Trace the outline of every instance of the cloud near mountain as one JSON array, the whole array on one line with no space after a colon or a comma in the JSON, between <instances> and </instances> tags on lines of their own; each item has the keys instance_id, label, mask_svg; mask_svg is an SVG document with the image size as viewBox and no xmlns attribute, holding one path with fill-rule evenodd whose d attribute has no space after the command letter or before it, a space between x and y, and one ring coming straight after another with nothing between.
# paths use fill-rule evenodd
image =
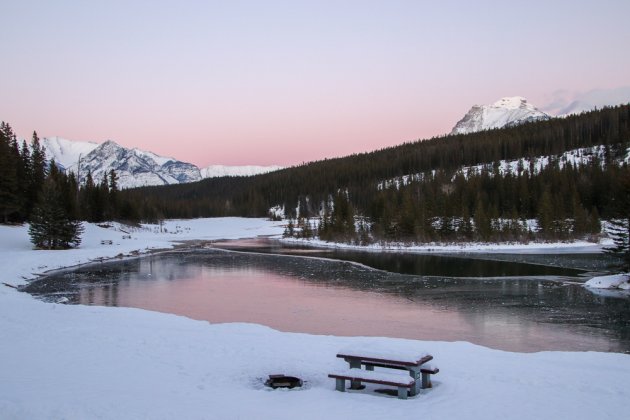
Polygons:
<instances>
[{"instance_id":1,"label":"cloud near mountain","mask_svg":"<svg viewBox=\"0 0 630 420\"><path fill-rule=\"evenodd\" d=\"M550 102L540 109L549 114L559 116L572 114L576 114L596 108L601 108L605 106L612 106L630 103L630 86L624 86L610 89L596 89L585 92L572 92L565 90L559 90L553 93Z\"/></svg>"}]
</instances>

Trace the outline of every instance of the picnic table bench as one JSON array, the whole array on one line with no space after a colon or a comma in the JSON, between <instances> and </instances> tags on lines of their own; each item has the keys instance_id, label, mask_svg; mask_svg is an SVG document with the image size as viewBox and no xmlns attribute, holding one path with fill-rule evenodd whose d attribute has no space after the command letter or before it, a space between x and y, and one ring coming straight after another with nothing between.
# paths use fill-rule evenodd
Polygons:
<instances>
[{"instance_id":1,"label":"picnic table bench","mask_svg":"<svg viewBox=\"0 0 630 420\"><path fill-rule=\"evenodd\" d=\"M427 353L407 352L394 353L375 350L357 349L346 349L338 352L337 357L342 358L349 364L349 369L343 372L336 372L327 376L337 379L337 390L345 386L345 380L351 380L351 389L360 389L362 382L390 385L398 387L399 398L406 398L408 388L410 396L418 395L420 389L432 387L430 376L439 372L437 366L425 364L432 360L433 356ZM381 371L374 373L374 367L399 370L405 370L409 372L409 377ZM365 370L360 368L365 365Z\"/></svg>"},{"instance_id":2,"label":"picnic table bench","mask_svg":"<svg viewBox=\"0 0 630 420\"><path fill-rule=\"evenodd\" d=\"M336 372L327 375L331 378L336 379L336 391L345 392L345 381L350 380L352 385L350 389L360 389L362 382L393 386L398 387L398 398L402 399L406 399L409 391L415 386L415 381L412 377L389 373L377 372L354 368Z\"/></svg>"},{"instance_id":3,"label":"picnic table bench","mask_svg":"<svg viewBox=\"0 0 630 420\"><path fill-rule=\"evenodd\" d=\"M112 245L113 243L113 241L111 240L101 240L101 244L104 245Z\"/></svg>"}]
</instances>

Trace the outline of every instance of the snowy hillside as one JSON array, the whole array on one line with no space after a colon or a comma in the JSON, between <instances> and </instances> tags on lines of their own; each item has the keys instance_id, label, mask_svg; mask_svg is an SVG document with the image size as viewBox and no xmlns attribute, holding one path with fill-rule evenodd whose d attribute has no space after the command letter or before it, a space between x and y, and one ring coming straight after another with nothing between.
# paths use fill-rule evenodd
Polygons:
<instances>
[{"instance_id":1,"label":"snowy hillside","mask_svg":"<svg viewBox=\"0 0 630 420\"><path fill-rule=\"evenodd\" d=\"M211 165L200 170L202 178L209 178L227 176L249 176L271 172L282 169L283 167L275 165L269 166L258 166L254 165L240 166Z\"/></svg>"},{"instance_id":2,"label":"snowy hillside","mask_svg":"<svg viewBox=\"0 0 630 420\"><path fill-rule=\"evenodd\" d=\"M45 149L48 161L54 159L57 164L69 171L80 172L80 179L84 182L89 171L96 182L100 182L104 175L112 170L116 171L119 178L119 187L124 189L145 186L164 185L193 182L206 178L226 176L250 176L282 169L280 166L238 166L212 165L202 169L190 163L182 162L170 157L163 157L149 151L144 151L136 148L132 149L125 148L110 140L100 144L94 142L72 141L58 137L41 138L41 143Z\"/></svg>"},{"instance_id":3,"label":"snowy hillside","mask_svg":"<svg viewBox=\"0 0 630 420\"><path fill-rule=\"evenodd\" d=\"M606 147L600 145L587 148L574 149L563 153L557 156L542 156L536 157L532 160L527 159L509 160L502 160L497 163L492 162L471 166L465 166L456 171L452 177L453 181L458 174L462 174L467 179L470 174L478 174L485 170L492 176L496 164L500 174L503 176L508 173L515 174L519 174L519 172L528 173L533 170L533 174L538 174L552 162L557 163L559 168L561 169L568 165L575 167L585 166L590 164L597 159L602 165L605 160ZM399 188L415 181L422 181L427 176L435 176L437 170L434 170L429 173L422 173L410 174L382 181L377 184L378 190L393 188ZM624 154L613 160L613 163L620 166L630 164L630 148L628 148Z\"/></svg>"},{"instance_id":4,"label":"snowy hillside","mask_svg":"<svg viewBox=\"0 0 630 420\"><path fill-rule=\"evenodd\" d=\"M507 97L503 98L491 105L474 105L468 112L455 126L452 130L450 134L466 134L484 130L498 128L539 120L545 120L551 118L549 115L539 110L522 97Z\"/></svg>"},{"instance_id":5,"label":"snowy hillside","mask_svg":"<svg viewBox=\"0 0 630 420\"><path fill-rule=\"evenodd\" d=\"M72 141L58 137L50 137L41 139L40 142L45 148L46 156L48 160L54 159L57 164L67 168L71 166L76 165L80 157L85 156L97 147L100 144L93 142Z\"/></svg>"}]
</instances>

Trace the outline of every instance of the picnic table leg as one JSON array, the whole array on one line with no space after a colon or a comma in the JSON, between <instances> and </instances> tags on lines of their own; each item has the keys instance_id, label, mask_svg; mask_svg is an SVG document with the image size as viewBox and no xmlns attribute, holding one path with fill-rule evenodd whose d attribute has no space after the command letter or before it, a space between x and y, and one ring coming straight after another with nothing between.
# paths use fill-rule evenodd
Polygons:
<instances>
[{"instance_id":1,"label":"picnic table leg","mask_svg":"<svg viewBox=\"0 0 630 420\"><path fill-rule=\"evenodd\" d=\"M361 361L359 360L354 360L350 359L352 360L347 360L349 364L350 369L355 368L361 369Z\"/></svg>"},{"instance_id":2,"label":"picnic table leg","mask_svg":"<svg viewBox=\"0 0 630 420\"><path fill-rule=\"evenodd\" d=\"M344 379L336 378L336 390L341 392L345 392L345 381Z\"/></svg>"},{"instance_id":3,"label":"picnic table leg","mask_svg":"<svg viewBox=\"0 0 630 420\"><path fill-rule=\"evenodd\" d=\"M356 359L347 358L345 359L349 364L350 369L357 368L357 369L361 369L361 361ZM350 390L351 389L362 389L360 380L351 380Z\"/></svg>"},{"instance_id":4,"label":"picnic table leg","mask_svg":"<svg viewBox=\"0 0 630 420\"><path fill-rule=\"evenodd\" d=\"M414 385L410 390L410 394L413 396L417 395L419 392L421 384L420 377L420 373L419 369L410 369L409 371L410 375L415 381Z\"/></svg>"},{"instance_id":5,"label":"picnic table leg","mask_svg":"<svg viewBox=\"0 0 630 420\"><path fill-rule=\"evenodd\" d=\"M398 398L401 399L407 399L408 391L407 393L407 388L403 387L398 387Z\"/></svg>"},{"instance_id":6,"label":"picnic table leg","mask_svg":"<svg viewBox=\"0 0 630 420\"><path fill-rule=\"evenodd\" d=\"M346 380L344 379L337 378L335 385L335 388L337 391L346 392Z\"/></svg>"},{"instance_id":7,"label":"picnic table leg","mask_svg":"<svg viewBox=\"0 0 630 420\"><path fill-rule=\"evenodd\" d=\"M429 373L422 373L422 388L432 388L432 385L430 375Z\"/></svg>"},{"instance_id":8,"label":"picnic table leg","mask_svg":"<svg viewBox=\"0 0 630 420\"><path fill-rule=\"evenodd\" d=\"M361 381L356 379L352 379L350 389L362 389L361 382Z\"/></svg>"}]
</instances>

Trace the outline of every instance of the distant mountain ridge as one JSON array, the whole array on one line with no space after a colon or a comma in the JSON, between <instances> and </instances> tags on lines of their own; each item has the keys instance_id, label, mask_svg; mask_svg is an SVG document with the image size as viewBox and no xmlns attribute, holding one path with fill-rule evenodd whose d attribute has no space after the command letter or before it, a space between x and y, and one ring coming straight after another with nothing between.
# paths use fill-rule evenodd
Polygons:
<instances>
[{"instance_id":1,"label":"distant mountain ridge","mask_svg":"<svg viewBox=\"0 0 630 420\"><path fill-rule=\"evenodd\" d=\"M466 134L491 129L515 125L533 121L546 120L553 117L541 111L531 104L525 98L518 96L514 97L505 97L490 105L474 105L454 127L450 134Z\"/></svg>"},{"instance_id":2,"label":"distant mountain ridge","mask_svg":"<svg viewBox=\"0 0 630 420\"><path fill-rule=\"evenodd\" d=\"M103 176L113 170L117 173L119 180L119 187L124 189L145 186L167 185L194 182L207 178L225 176L248 176L283 169L279 166L236 166L214 165L200 169L196 165L135 148L129 149L119 145L113 141L109 140L101 144L93 142L72 141L58 137L41 138L41 143L46 151L46 155L49 160L54 159L57 165L68 171L72 171L79 174L79 178L84 182L89 171L96 182L100 182Z\"/></svg>"},{"instance_id":3,"label":"distant mountain ridge","mask_svg":"<svg viewBox=\"0 0 630 420\"><path fill-rule=\"evenodd\" d=\"M251 176L283 169L283 167L275 165L267 166L251 165L239 166L217 165L212 165L200 169L202 179L226 176Z\"/></svg>"}]
</instances>

